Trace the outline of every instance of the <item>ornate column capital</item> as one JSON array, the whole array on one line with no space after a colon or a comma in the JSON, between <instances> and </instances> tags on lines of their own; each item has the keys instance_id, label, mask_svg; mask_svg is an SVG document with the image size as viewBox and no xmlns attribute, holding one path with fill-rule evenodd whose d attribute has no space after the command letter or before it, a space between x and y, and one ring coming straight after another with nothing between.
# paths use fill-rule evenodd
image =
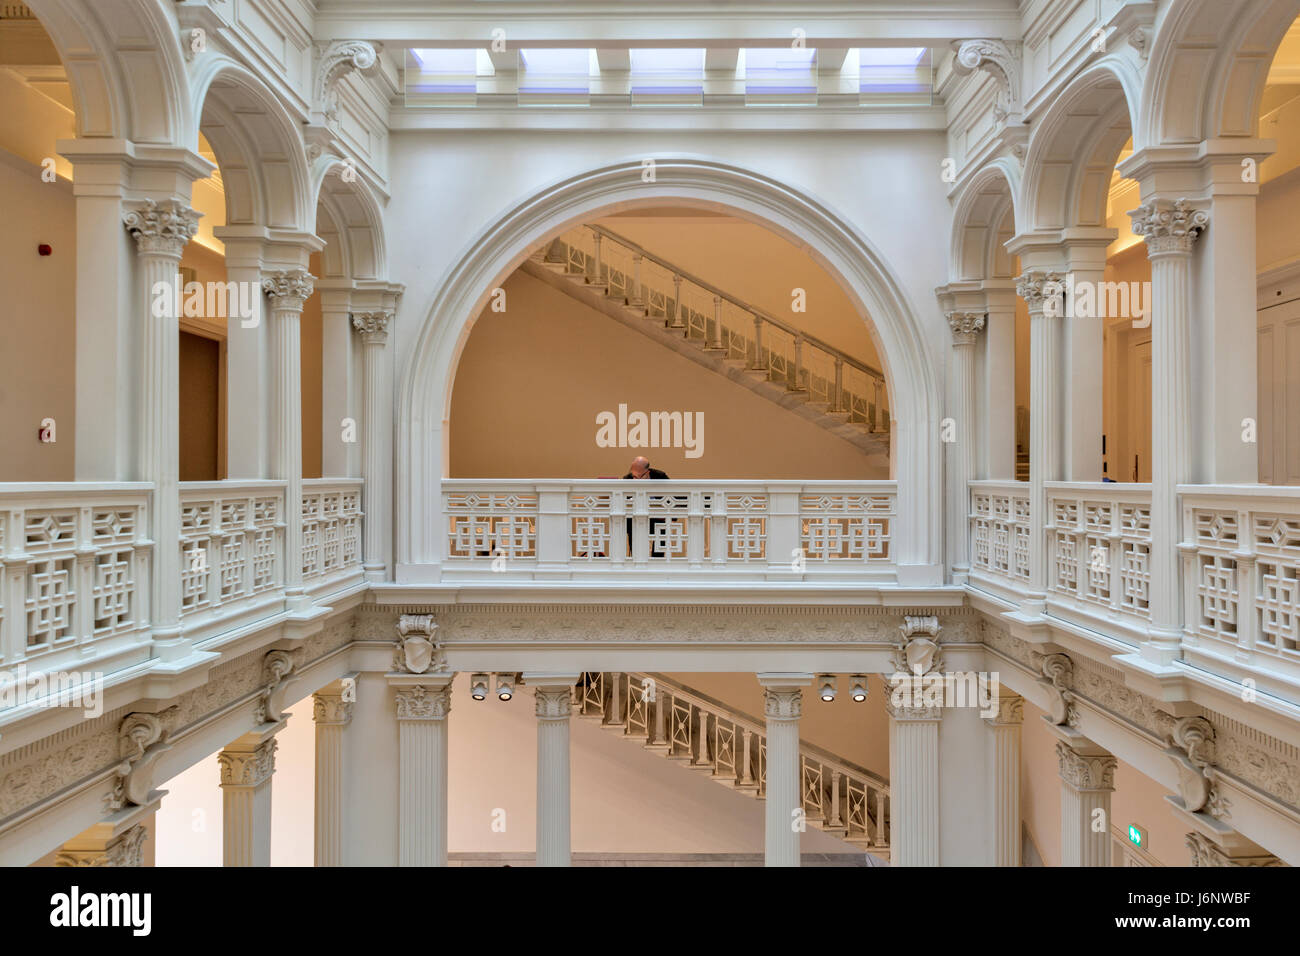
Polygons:
<instances>
[{"instance_id":1,"label":"ornate column capital","mask_svg":"<svg viewBox=\"0 0 1300 956\"><path fill-rule=\"evenodd\" d=\"M986 316L984 312L953 311L945 313L953 336L953 342L955 346L964 346L973 345L978 335L985 327Z\"/></svg>"},{"instance_id":2,"label":"ornate column capital","mask_svg":"<svg viewBox=\"0 0 1300 956\"><path fill-rule=\"evenodd\" d=\"M1059 316L1063 313L1064 278L1058 273L1052 271L1028 270L1016 278L1016 292L1026 303L1031 314L1038 313L1050 316Z\"/></svg>"},{"instance_id":3,"label":"ornate column capital","mask_svg":"<svg viewBox=\"0 0 1300 956\"><path fill-rule=\"evenodd\" d=\"M155 201L151 198L139 202L126 204L123 214L123 223L137 243L138 254L155 254L179 259L186 244L196 233L200 216L195 210L176 200Z\"/></svg>"},{"instance_id":4,"label":"ornate column capital","mask_svg":"<svg viewBox=\"0 0 1300 956\"><path fill-rule=\"evenodd\" d=\"M318 692L313 695L313 714L314 722L319 725L335 725L346 726L352 721L354 701L346 699L339 693L322 693Z\"/></svg>"},{"instance_id":5,"label":"ornate column capital","mask_svg":"<svg viewBox=\"0 0 1300 956\"><path fill-rule=\"evenodd\" d=\"M302 269L277 271L264 276L262 282L263 293L274 300L273 309L291 309L300 312L306 300L314 291L314 276Z\"/></svg>"},{"instance_id":6,"label":"ornate column capital","mask_svg":"<svg viewBox=\"0 0 1300 956\"><path fill-rule=\"evenodd\" d=\"M1013 47L1000 39L984 38L961 41L955 44L956 52L953 69L958 75L966 75L981 69L994 79L998 87L994 107L994 116L1001 123L1021 112L1021 58L1018 47Z\"/></svg>"},{"instance_id":7,"label":"ornate column capital","mask_svg":"<svg viewBox=\"0 0 1300 956\"><path fill-rule=\"evenodd\" d=\"M221 786L253 788L265 783L274 773L274 758L277 747L277 740L273 736L251 750L241 751L223 750L218 756L221 773Z\"/></svg>"},{"instance_id":8,"label":"ornate column capital","mask_svg":"<svg viewBox=\"0 0 1300 956\"><path fill-rule=\"evenodd\" d=\"M1064 782L1075 790L1084 791L1114 791L1114 773L1118 761L1113 755L1097 753L1083 753L1072 748L1065 741L1057 741L1057 751L1060 776Z\"/></svg>"},{"instance_id":9,"label":"ornate column capital","mask_svg":"<svg viewBox=\"0 0 1300 956\"><path fill-rule=\"evenodd\" d=\"M54 864L57 867L139 867L143 865L143 850L147 833L145 825L137 824L106 844L102 849L72 849L65 847L57 854Z\"/></svg>"},{"instance_id":10,"label":"ornate column capital","mask_svg":"<svg viewBox=\"0 0 1300 956\"><path fill-rule=\"evenodd\" d=\"M1186 834L1186 844L1191 852L1192 860L1191 865L1195 867L1281 867L1285 865L1279 858L1262 850L1258 853L1232 854L1201 833L1191 832Z\"/></svg>"},{"instance_id":11,"label":"ornate column capital","mask_svg":"<svg viewBox=\"0 0 1300 956\"><path fill-rule=\"evenodd\" d=\"M402 686L396 689L397 716L399 720L445 720L449 713L451 704L450 685L440 688L423 685Z\"/></svg>"},{"instance_id":12,"label":"ornate column capital","mask_svg":"<svg viewBox=\"0 0 1300 956\"><path fill-rule=\"evenodd\" d=\"M764 687L765 706L764 711L766 719L775 720L798 720L802 713L802 692L800 688Z\"/></svg>"},{"instance_id":13,"label":"ornate column capital","mask_svg":"<svg viewBox=\"0 0 1300 956\"><path fill-rule=\"evenodd\" d=\"M892 720L907 721L939 721L942 717L943 708L941 704L930 704L916 703L910 690L905 693L901 694L902 701L895 700L893 694L887 695L885 699L885 708L888 715Z\"/></svg>"},{"instance_id":14,"label":"ornate column capital","mask_svg":"<svg viewBox=\"0 0 1300 956\"><path fill-rule=\"evenodd\" d=\"M568 720L571 714L572 706L571 687L537 686L534 692L536 717L540 720Z\"/></svg>"},{"instance_id":15,"label":"ornate column capital","mask_svg":"<svg viewBox=\"0 0 1300 956\"><path fill-rule=\"evenodd\" d=\"M1171 254L1190 255L1194 242L1209 224L1209 213L1203 209L1196 209L1186 198L1172 201L1156 199L1129 212L1133 220L1132 231L1145 239L1150 255L1167 255Z\"/></svg>"},{"instance_id":16,"label":"ornate column capital","mask_svg":"<svg viewBox=\"0 0 1300 956\"><path fill-rule=\"evenodd\" d=\"M995 698L997 709L996 713L985 718L990 727L1015 726L1023 724L1023 718L1024 698L1018 695L1003 692Z\"/></svg>"},{"instance_id":17,"label":"ornate column capital","mask_svg":"<svg viewBox=\"0 0 1300 956\"><path fill-rule=\"evenodd\" d=\"M382 345L386 342L389 329L394 317L394 310L376 310L378 311L352 312L352 325L361 335L364 343Z\"/></svg>"}]
</instances>

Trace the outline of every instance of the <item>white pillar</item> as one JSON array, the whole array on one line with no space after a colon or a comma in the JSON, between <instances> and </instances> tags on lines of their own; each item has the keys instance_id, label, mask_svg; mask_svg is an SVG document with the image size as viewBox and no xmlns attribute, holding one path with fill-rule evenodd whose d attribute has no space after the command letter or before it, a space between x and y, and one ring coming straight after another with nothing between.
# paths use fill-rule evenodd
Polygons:
<instances>
[{"instance_id":1,"label":"white pillar","mask_svg":"<svg viewBox=\"0 0 1300 956\"><path fill-rule=\"evenodd\" d=\"M180 202L147 200L128 207L122 221L137 243L143 294L140 316L136 479L153 483L150 505L150 535L153 541L149 614L153 624L155 655L168 662L188 655L191 642L181 636L179 460L179 304L175 292L179 264L184 246L197 230L198 214ZM116 401L111 394L102 400Z\"/></svg>"},{"instance_id":2,"label":"white pillar","mask_svg":"<svg viewBox=\"0 0 1300 956\"><path fill-rule=\"evenodd\" d=\"M227 374L226 403L227 440L225 476L229 479L264 480L271 474L269 436L271 399L270 336L265 297L261 294L265 248L263 230L257 227L225 226L214 231L225 245L226 280L258 291L250 297L254 314L248 319L232 313L227 320L226 361Z\"/></svg>"},{"instance_id":3,"label":"white pillar","mask_svg":"<svg viewBox=\"0 0 1300 956\"><path fill-rule=\"evenodd\" d=\"M349 283L344 288L326 288L323 283L316 283L321 299L322 336L321 452L322 456L322 477L360 477L360 412L358 406L358 384L355 371L359 364L354 343L351 309L353 295ZM352 441L345 440L345 419L353 422Z\"/></svg>"},{"instance_id":4,"label":"white pillar","mask_svg":"<svg viewBox=\"0 0 1300 956\"><path fill-rule=\"evenodd\" d=\"M572 705L571 690L580 675L576 674L560 675L524 675L524 683L534 688L535 710L537 721L537 777L536 866L571 866L571 807L570 720Z\"/></svg>"},{"instance_id":5,"label":"white pillar","mask_svg":"<svg viewBox=\"0 0 1300 956\"><path fill-rule=\"evenodd\" d=\"M448 743L447 718L450 710L452 674L392 675L388 682L396 689L396 705L399 739L399 866L446 866L448 821Z\"/></svg>"},{"instance_id":6,"label":"white pillar","mask_svg":"<svg viewBox=\"0 0 1300 956\"><path fill-rule=\"evenodd\" d=\"M1061 336L1061 414L1065 429L1060 467L1063 481L1100 482L1102 478L1103 390L1103 323L1100 307L1089 310L1073 308L1072 296L1067 292ZM1071 285L1100 289L1105 278L1106 252L1118 233L1113 229L1075 229L1070 239L1063 244L1067 291Z\"/></svg>"},{"instance_id":7,"label":"white pillar","mask_svg":"<svg viewBox=\"0 0 1300 956\"><path fill-rule=\"evenodd\" d=\"M992 790L990 804L992 818L990 827L993 847L993 865L1001 867L1015 867L1021 865L1021 822L1020 805L1021 731L1023 723L1023 698L1003 690L996 699L997 712L985 718L990 734Z\"/></svg>"},{"instance_id":8,"label":"white pillar","mask_svg":"<svg viewBox=\"0 0 1300 956\"><path fill-rule=\"evenodd\" d=\"M813 674L759 674L758 679L765 691L766 743L765 789L765 865L769 867L794 867L800 865L800 834L803 828L800 769L799 720L802 708L802 688L812 685Z\"/></svg>"},{"instance_id":9,"label":"white pillar","mask_svg":"<svg viewBox=\"0 0 1300 956\"><path fill-rule=\"evenodd\" d=\"M1076 737L1056 743L1061 781L1061 866L1107 867L1111 865L1111 794L1114 789L1115 758L1085 738Z\"/></svg>"},{"instance_id":10,"label":"white pillar","mask_svg":"<svg viewBox=\"0 0 1300 956\"><path fill-rule=\"evenodd\" d=\"M313 711L315 727L315 843L314 862L316 866L344 866L345 810L346 786L343 747L343 732L352 719L356 680L354 675L333 683L313 695Z\"/></svg>"},{"instance_id":11,"label":"white pillar","mask_svg":"<svg viewBox=\"0 0 1300 956\"><path fill-rule=\"evenodd\" d=\"M229 745L218 755L223 795L223 866L270 866L271 844L272 780L276 747L275 734L284 727L286 721L282 720L245 734Z\"/></svg>"},{"instance_id":12,"label":"white pillar","mask_svg":"<svg viewBox=\"0 0 1300 956\"><path fill-rule=\"evenodd\" d=\"M974 412L977 400L975 373L975 347L977 338L985 326L985 316L982 312L952 311L947 316L953 339L951 379L952 392L948 407L953 423L951 441L946 442L951 486L949 493L949 558L955 584L964 583L970 571L969 538L969 482L974 478L977 465L976 425Z\"/></svg>"},{"instance_id":13,"label":"white pillar","mask_svg":"<svg viewBox=\"0 0 1300 956\"><path fill-rule=\"evenodd\" d=\"M1151 538L1149 600L1151 623L1143 654L1154 664L1168 664L1178 656L1181 643L1181 593L1179 580L1181 525L1177 486L1192 480L1192 356L1190 263L1195 239L1208 223L1208 215L1184 201L1153 200L1133 212L1133 231L1145 238L1152 272L1151 318L1152 340L1152 407ZM1240 386L1254 388L1253 381Z\"/></svg>"},{"instance_id":14,"label":"white pillar","mask_svg":"<svg viewBox=\"0 0 1300 956\"><path fill-rule=\"evenodd\" d=\"M890 718L890 856L892 864L898 866L939 866L939 732L942 710L940 706L897 706L889 699L885 705Z\"/></svg>"},{"instance_id":15,"label":"white pillar","mask_svg":"<svg viewBox=\"0 0 1300 956\"><path fill-rule=\"evenodd\" d=\"M361 334L363 355L363 388L361 418L364 530L363 561L366 578L375 582L390 579L392 482L391 475L391 392L385 372L385 347L394 314L392 309L353 313L353 326Z\"/></svg>"},{"instance_id":16,"label":"white pillar","mask_svg":"<svg viewBox=\"0 0 1300 956\"><path fill-rule=\"evenodd\" d=\"M301 509L302 493L301 337L300 322L304 302L313 292L313 277L304 270L287 270L271 274L263 279L263 289L270 298L271 415L269 428L271 477L286 481L285 518L285 593L287 607L298 608L308 603L303 587L302 544L303 530Z\"/></svg>"},{"instance_id":17,"label":"white pillar","mask_svg":"<svg viewBox=\"0 0 1300 956\"><path fill-rule=\"evenodd\" d=\"M987 311L986 330L979 345L983 360L980 377L977 428L980 434L980 457L976 474L981 479L1014 480L1016 453L1015 430L1015 337L1016 301L1013 289L990 289L986 291Z\"/></svg>"}]
</instances>

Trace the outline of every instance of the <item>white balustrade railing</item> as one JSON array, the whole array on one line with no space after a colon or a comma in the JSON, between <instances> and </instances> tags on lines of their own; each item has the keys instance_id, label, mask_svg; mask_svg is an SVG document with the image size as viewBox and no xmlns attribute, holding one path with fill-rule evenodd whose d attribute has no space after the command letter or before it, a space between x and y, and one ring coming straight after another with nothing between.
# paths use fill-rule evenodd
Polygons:
<instances>
[{"instance_id":1,"label":"white balustrade railing","mask_svg":"<svg viewBox=\"0 0 1300 956\"><path fill-rule=\"evenodd\" d=\"M972 578L986 580L1004 587L1024 589L1029 583L1030 542L1029 489L1023 482L973 481L970 485L970 561Z\"/></svg>"},{"instance_id":2,"label":"white balustrade railing","mask_svg":"<svg viewBox=\"0 0 1300 956\"><path fill-rule=\"evenodd\" d=\"M84 667L89 653L106 657L149 643L149 581L152 545L148 539L148 483L42 483L38 484L0 484L0 551L4 572L0 584L0 667L9 672L20 664L45 671Z\"/></svg>"},{"instance_id":3,"label":"white balustrade railing","mask_svg":"<svg viewBox=\"0 0 1300 956\"><path fill-rule=\"evenodd\" d=\"M1143 484L1095 483L1050 483L1046 484L1048 526L1044 529L1047 536L1047 591L1052 615L1064 617L1076 616L1084 623L1094 623L1097 618L1128 623L1144 632L1150 621L1149 594L1151 538L1150 531L1150 485ZM1110 636L1124 638L1123 631L1111 629Z\"/></svg>"},{"instance_id":4,"label":"white balustrade railing","mask_svg":"<svg viewBox=\"0 0 1300 956\"><path fill-rule=\"evenodd\" d=\"M361 505L362 479L323 478L303 480L302 510L303 526L302 567L304 583L308 591L325 590L350 577L359 577L362 572L362 516Z\"/></svg>"},{"instance_id":5,"label":"white balustrade railing","mask_svg":"<svg viewBox=\"0 0 1300 956\"><path fill-rule=\"evenodd\" d=\"M1285 677L1294 685L1300 682L1300 488L1257 486L1182 486L1183 539L1184 646L1188 655L1202 660L1204 653Z\"/></svg>"},{"instance_id":6,"label":"white balustrade railing","mask_svg":"<svg viewBox=\"0 0 1300 956\"><path fill-rule=\"evenodd\" d=\"M659 674L616 672L584 674L577 689L578 714L599 718L605 726L622 727L624 735L643 740L646 746L669 757L703 769L739 790L762 795L766 792L766 729L763 722ZM800 747L800 792L806 821L885 858L889 849L889 782L875 774L801 740Z\"/></svg>"},{"instance_id":7,"label":"white balustrade railing","mask_svg":"<svg viewBox=\"0 0 1300 956\"><path fill-rule=\"evenodd\" d=\"M896 580L894 542L897 495L894 482L527 480L446 479L441 484L446 525L445 577L467 579L501 573L524 579L599 577L606 574L702 575L726 578L822 579L888 583Z\"/></svg>"}]
</instances>

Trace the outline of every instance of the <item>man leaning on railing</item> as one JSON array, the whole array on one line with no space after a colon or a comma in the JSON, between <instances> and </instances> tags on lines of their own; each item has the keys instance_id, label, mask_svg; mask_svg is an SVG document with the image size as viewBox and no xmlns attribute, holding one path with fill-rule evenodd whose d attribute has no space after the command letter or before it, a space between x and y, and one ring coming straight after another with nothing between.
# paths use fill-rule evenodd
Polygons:
<instances>
[{"instance_id":1,"label":"man leaning on railing","mask_svg":"<svg viewBox=\"0 0 1300 956\"><path fill-rule=\"evenodd\" d=\"M622 477L626 480L665 480L670 477L663 471L651 467L648 459L643 456L637 456L632 462L628 473ZM651 557L664 557L663 553L656 543L656 529L663 524L663 518L651 518L649 522L649 537L651 542L656 545L651 552ZM626 522L628 547L630 553L632 549L632 519L628 518Z\"/></svg>"}]
</instances>

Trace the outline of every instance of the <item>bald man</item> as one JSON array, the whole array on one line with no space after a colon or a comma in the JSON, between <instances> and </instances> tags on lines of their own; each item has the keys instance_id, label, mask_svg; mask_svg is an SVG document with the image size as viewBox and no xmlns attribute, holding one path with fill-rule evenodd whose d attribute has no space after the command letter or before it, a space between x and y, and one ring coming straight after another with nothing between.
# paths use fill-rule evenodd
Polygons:
<instances>
[{"instance_id":1,"label":"bald man","mask_svg":"<svg viewBox=\"0 0 1300 956\"><path fill-rule=\"evenodd\" d=\"M639 480L666 480L669 476L661 470L652 468L647 458L639 456L632 461L629 472L623 476L624 479ZM649 522L651 541L654 542L654 532L663 522L663 518L651 518ZM632 549L632 519L628 518L626 522L628 541L628 551L630 556ZM650 557L664 557L662 551L657 548L653 548Z\"/></svg>"}]
</instances>

